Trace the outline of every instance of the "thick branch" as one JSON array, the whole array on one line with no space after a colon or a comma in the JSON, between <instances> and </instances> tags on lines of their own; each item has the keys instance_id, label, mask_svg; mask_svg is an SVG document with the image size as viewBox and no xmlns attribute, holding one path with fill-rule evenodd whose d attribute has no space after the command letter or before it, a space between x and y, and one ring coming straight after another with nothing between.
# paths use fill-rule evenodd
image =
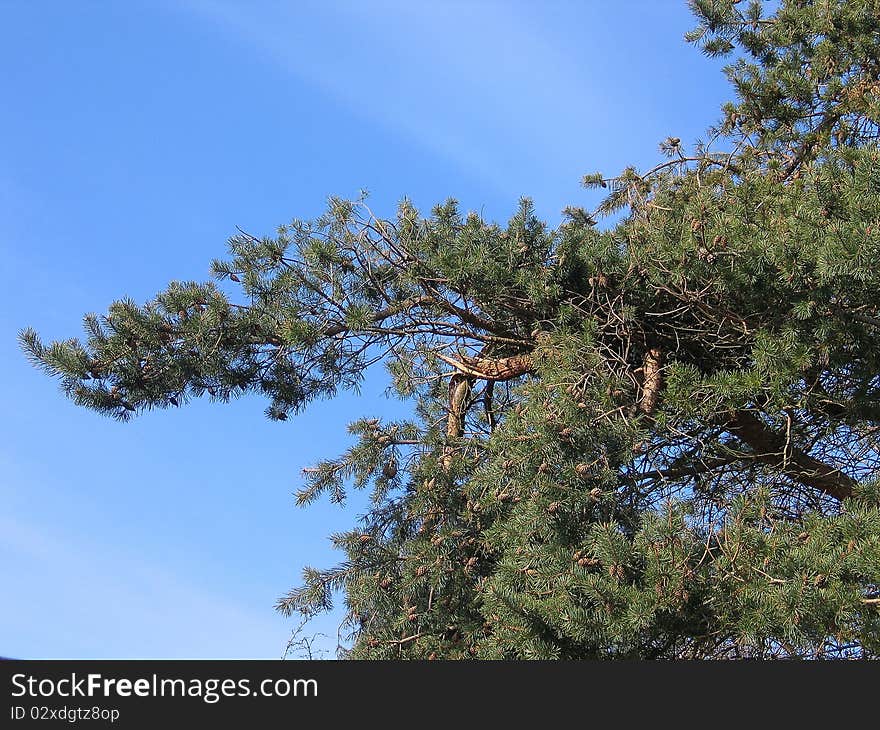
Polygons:
<instances>
[{"instance_id":1,"label":"thick branch","mask_svg":"<svg viewBox=\"0 0 880 730\"><path fill-rule=\"evenodd\" d=\"M472 378L462 373L454 373L451 378L449 384L449 401L446 433L448 442L443 450L443 455L440 461L441 467L444 472L448 472L452 464L452 456L454 449L453 442L463 436L466 412L472 389Z\"/></svg>"},{"instance_id":2,"label":"thick branch","mask_svg":"<svg viewBox=\"0 0 880 730\"><path fill-rule=\"evenodd\" d=\"M438 358L450 365L460 372L478 379L490 381L506 381L522 375L534 372L534 363L529 353L496 359L461 356L459 360L452 359L440 353L436 353Z\"/></svg>"},{"instance_id":3,"label":"thick branch","mask_svg":"<svg viewBox=\"0 0 880 730\"><path fill-rule=\"evenodd\" d=\"M661 371L663 360L663 354L660 348L654 347L649 349L645 357L643 368L643 383L642 394L639 407L642 412L649 415L653 413L656 407L660 391L663 385Z\"/></svg>"},{"instance_id":4,"label":"thick branch","mask_svg":"<svg viewBox=\"0 0 880 730\"><path fill-rule=\"evenodd\" d=\"M449 411L447 421L447 436L450 440L460 438L464 430L464 421L467 404L471 391L471 379L464 375L456 373L450 380L449 387Z\"/></svg>"},{"instance_id":5,"label":"thick branch","mask_svg":"<svg viewBox=\"0 0 880 730\"><path fill-rule=\"evenodd\" d=\"M841 500L851 496L857 483L841 471L818 460L789 443L785 437L772 430L750 411L738 410L733 415L728 424L731 432L752 448L756 459L777 468L793 480Z\"/></svg>"}]
</instances>

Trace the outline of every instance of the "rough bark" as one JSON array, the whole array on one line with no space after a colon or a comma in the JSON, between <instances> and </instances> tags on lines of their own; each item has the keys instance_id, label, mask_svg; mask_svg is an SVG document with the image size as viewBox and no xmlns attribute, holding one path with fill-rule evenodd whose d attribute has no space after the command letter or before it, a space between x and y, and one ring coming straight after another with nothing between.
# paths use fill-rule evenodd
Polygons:
<instances>
[{"instance_id":1,"label":"rough bark","mask_svg":"<svg viewBox=\"0 0 880 730\"><path fill-rule=\"evenodd\" d=\"M522 375L534 372L534 364L532 358L529 354L523 354L497 359L477 357L460 356L457 360L446 356L440 353L436 353L439 359L456 368L457 371L475 378L490 381L506 381Z\"/></svg>"},{"instance_id":2,"label":"rough bark","mask_svg":"<svg viewBox=\"0 0 880 730\"><path fill-rule=\"evenodd\" d=\"M449 400L446 431L447 443L443 450L443 455L441 459L441 468L447 473L451 467L455 441L463 435L466 411L472 388L472 378L464 374L458 372L452 375L449 385Z\"/></svg>"},{"instance_id":3,"label":"rough bark","mask_svg":"<svg viewBox=\"0 0 880 730\"><path fill-rule=\"evenodd\" d=\"M644 413L649 415L653 413L656 408L663 382L661 372L663 364L663 354L660 348L653 347L648 350L645 356L643 368L643 381L641 398L639 404L639 409Z\"/></svg>"}]
</instances>

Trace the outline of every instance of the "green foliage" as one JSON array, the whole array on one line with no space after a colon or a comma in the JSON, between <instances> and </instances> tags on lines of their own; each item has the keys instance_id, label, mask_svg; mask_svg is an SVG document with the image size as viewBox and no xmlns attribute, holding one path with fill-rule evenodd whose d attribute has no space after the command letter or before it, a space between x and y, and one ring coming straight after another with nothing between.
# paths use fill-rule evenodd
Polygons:
<instances>
[{"instance_id":1,"label":"green foliage","mask_svg":"<svg viewBox=\"0 0 880 730\"><path fill-rule=\"evenodd\" d=\"M398 394L414 403L414 420L389 424L366 418L350 424L357 443L344 454L305 470L298 502L343 501L348 489L372 489L372 506L357 529L332 537L344 559L330 570L307 569L302 585L278 602L280 611L314 616L343 593L354 658L597 658L876 657L880 651L880 274L880 81L880 7L866 0L776 3L692 0L698 26L686 37L708 54L734 57L727 70L735 95L703 142L689 149L672 136L659 145L665 160L645 173L629 167L618 175L588 174L582 182L606 195L595 212L571 206L555 231L539 220L527 199L504 227L464 212L451 199L424 217L406 200L388 220L375 216L363 200L331 200L324 217L282 226L274 238L240 233L229 240L229 259L213 263L215 277L240 286L244 303L235 302L215 284L175 283L144 307L124 299L85 319L86 339L44 344L31 329L21 334L23 348L77 403L121 419L206 394L221 401L254 391L268 397L267 416L283 421L313 400L358 387L365 367L384 361ZM617 211L621 218L601 229L596 220Z\"/></svg>"}]
</instances>

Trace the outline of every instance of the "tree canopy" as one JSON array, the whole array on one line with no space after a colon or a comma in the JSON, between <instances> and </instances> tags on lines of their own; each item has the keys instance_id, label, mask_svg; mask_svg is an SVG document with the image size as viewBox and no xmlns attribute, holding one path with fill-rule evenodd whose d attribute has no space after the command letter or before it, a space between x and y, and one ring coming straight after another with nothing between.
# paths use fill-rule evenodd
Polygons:
<instances>
[{"instance_id":1,"label":"tree canopy","mask_svg":"<svg viewBox=\"0 0 880 730\"><path fill-rule=\"evenodd\" d=\"M404 200L393 217L377 217L363 200L332 199L322 218L282 225L274 236L234 235L212 274L241 286L237 301L213 283L174 282L144 306L122 298L102 316L85 316L86 338L44 344L30 328L20 336L29 358L60 381L73 402L123 420L154 407L179 406L202 395L221 402L252 391L268 398L267 416L282 422L309 403L357 386L369 364L384 362L399 395L413 403L413 419L393 423L363 417L348 426L357 441L350 451L305 470L299 501L344 500L347 489L372 489L371 507L358 527L332 538L345 557L334 568L306 570L302 584L278 602L280 611L313 616L343 592L353 658L597 658L876 657L880 652L880 202L880 4L874 0L691 1L698 26L685 37L709 55L732 58L726 69L734 95L704 139L690 146L670 137L659 146L664 158L652 169L585 175L584 184L606 193L596 211L571 206L556 229L539 220L527 199L505 226L489 222L448 200L425 216Z\"/></svg>"}]
</instances>

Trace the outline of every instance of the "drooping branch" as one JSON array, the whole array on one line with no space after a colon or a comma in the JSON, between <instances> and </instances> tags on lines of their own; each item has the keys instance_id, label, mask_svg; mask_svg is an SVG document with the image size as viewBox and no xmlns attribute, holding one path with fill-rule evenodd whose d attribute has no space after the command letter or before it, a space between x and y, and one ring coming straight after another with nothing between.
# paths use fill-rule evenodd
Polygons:
<instances>
[{"instance_id":1,"label":"drooping branch","mask_svg":"<svg viewBox=\"0 0 880 730\"><path fill-rule=\"evenodd\" d=\"M841 500L852 496L856 482L846 474L813 457L791 444L785 436L781 435L762 422L753 412L738 409L729 420L728 426L733 434L750 446L756 459L776 468L793 480Z\"/></svg>"}]
</instances>

